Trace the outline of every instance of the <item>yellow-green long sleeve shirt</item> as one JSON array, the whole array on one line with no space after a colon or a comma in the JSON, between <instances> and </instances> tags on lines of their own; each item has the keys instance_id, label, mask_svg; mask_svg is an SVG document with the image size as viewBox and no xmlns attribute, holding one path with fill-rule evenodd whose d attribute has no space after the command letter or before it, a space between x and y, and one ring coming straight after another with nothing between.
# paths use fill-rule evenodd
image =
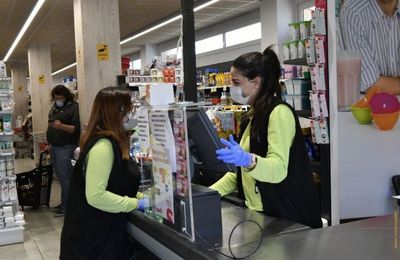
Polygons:
<instances>
[{"instance_id":1,"label":"yellow-green long sleeve shirt","mask_svg":"<svg viewBox=\"0 0 400 260\"><path fill-rule=\"evenodd\" d=\"M267 154L265 158L257 156L257 164L255 168L249 171L245 168L241 168L242 172L242 180L246 206L252 210L263 211L263 207L260 194L255 188L256 181L275 183L279 183L286 178L289 161L290 148L294 138L296 129L294 116L290 108L285 105L278 105L273 110L270 116L268 128L268 147ZM236 190L237 186L236 173L228 172L217 182L209 187L218 191L223 196L227 195ZM250 130L251 124L249 123L243 134L240 144L244 151L250 152Z\"/></svg>"},{"instance_id":2,"label":"yellow-green long sleeve shirt","mask_svg":"<svg viewBox=\"0 0 400 260\"><path fill-rule=\"evenodd\" d=\"M88 204L98 209L111 213L130 212L138 207L138 200L135 198L131 198L127 196L121 196L106 190L114 161L114 154L111 142L107 138L102 138L96 142L94 146L90 150L88 154L88 159L86 173L86 180L85 193Z\"/></svg>"}]
</instances>

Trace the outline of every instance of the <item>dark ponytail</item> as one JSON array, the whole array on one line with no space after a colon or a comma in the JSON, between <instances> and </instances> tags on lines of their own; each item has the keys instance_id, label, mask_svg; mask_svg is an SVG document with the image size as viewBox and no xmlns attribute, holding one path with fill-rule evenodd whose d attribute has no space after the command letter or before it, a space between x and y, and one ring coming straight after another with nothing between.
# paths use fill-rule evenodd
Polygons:
<instances>
[{"instance_id":1,"label":"dark ponytail","mask_svg":"<svg viewBox=\"0 0 400 260\"><path fill-rule=\"evenodd\" d=\"M235 59L232 65L234 67L242 73L242 75L251 80L259 76L261 79L261 85L254 100L253 109L254 113L252 123L252 134L257 132L261 124L266 122L261 122L263 119L262 114L270 107L274 96L281 97L281 87L279 81L281 74L281 68L278 56L276 54L270 45L262 53L258 52L253 52L244 54Z\"/></svg>"}]
</instances>

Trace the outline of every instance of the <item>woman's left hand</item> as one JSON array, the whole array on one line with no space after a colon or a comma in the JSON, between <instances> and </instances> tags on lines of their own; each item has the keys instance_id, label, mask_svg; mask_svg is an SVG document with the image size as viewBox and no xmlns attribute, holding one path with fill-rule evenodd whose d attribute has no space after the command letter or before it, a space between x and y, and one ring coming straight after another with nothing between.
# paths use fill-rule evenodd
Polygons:
<instances>
[{"instance_id":1,"label":"woman's left hand","mask_svg":"<svg viewBox=\"0 0 400 260\"><path fill-rule=\"evenodd\" d=\"M220 160L224 161L225 163L234 164L237 166L245 167L249 167L251 165L252 155L249 153L244 151L237 142L233 139L232 135L229 136L229 141L222 138L220 140L227 148L220 149L216 150L217 158Z\"/></svg>"}]
</instances>

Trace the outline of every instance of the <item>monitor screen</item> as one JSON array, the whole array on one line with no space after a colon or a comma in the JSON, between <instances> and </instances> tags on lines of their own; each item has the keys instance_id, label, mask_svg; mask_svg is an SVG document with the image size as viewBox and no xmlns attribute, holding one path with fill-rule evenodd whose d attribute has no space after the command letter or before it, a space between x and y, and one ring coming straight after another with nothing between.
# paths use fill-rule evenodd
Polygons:
<instances>
[{"instance_id":1,"label":"monitor screen","mask_svg":"<svg viewBox=\"0 0 400 260\"><path fill-rule=\"evenodd\" d=\"M234 172L238 171L234 165L224 163L223 161L217 159L215 151L218 149L225 147L220 141L213 125L206 114L203 108L199 107L192 107L187 109L187 123L189 142L190 155L194 165L192 169L193 177L192 175L193 182L204 185L210 185L216 181L228 171ZM201 173L201 181L195 181L199 179Z\"/></svg>"}]
</instances>

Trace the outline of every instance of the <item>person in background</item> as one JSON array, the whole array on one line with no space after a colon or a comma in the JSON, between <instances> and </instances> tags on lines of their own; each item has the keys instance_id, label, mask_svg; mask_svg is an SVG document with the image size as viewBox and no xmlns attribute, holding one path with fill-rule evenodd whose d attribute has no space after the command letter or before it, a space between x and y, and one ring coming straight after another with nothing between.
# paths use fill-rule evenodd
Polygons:
<instances>
[{"instance_id":1,"label":"person in background","mask_svg":"<svg viewBox=\"0 0 400 260\"><path fill-rule=\"evenodd\" d=\"M322 227L320 208L317 190L314 182L304 141L298 119L292 107L286 103L282 101L279 80L281 71L278 57L270 45L263 53L253 52L242 55L235 59L231 68L232 85L240 89L243 97L248 97L248 103L252 108L242 119L238 144L230 135L229 140L221 139L226 148L216 150L217 158L227 163L238 166L238 173L227 172L218 182L209 187L218 191L222 197L229 194L237 189L240 197L245 200L246 207L264 213L269 216L285 218L314 228Z\"/></svg>"},{"instance_id":2,"label":"person in background","mask_svg":"<svg viewBox=\"0 0 400 260\"><path fill-rule=\"evenodd\" d=\"M64 216L66 203L68 195L69 185L72 172L72 166L70 161L73 157L73 151L78 145L80 134L80 127L79 108L78 104L74 101L74 96L65 85L56 85L51 92L51 98L54 103L48 115L47 142L51 145L51 158L54 170L59 180L61 187L61 204L52 209L54 210L56 216Z\"/></svg>"},{"instance_id":3,"label":"person in background","mask_svg":"<svg viewBox=\"0 0 400 260\"><path fill-rule=\"evenodd\" d=\"M368 91L375 88L379 88L382 91L396 95L400 95L400 0L346 0L343 6L340 15L340 20L343 42L345 50L359 51L362 57L361 80L361 91Z\"/></svg>"},{"instance_id":4,"label":"person in background","mask_svg":"<svg viewBox=\"0 0 400 260\"><path fill-rule=\"evenodd\" d=\"M121 260L130 258L131 254L126 229L127 223L126 214L136 209L144 210L148 205L148 199L137 199L139 185L140 179L140 173L138 167L130 157L128 131L132 129L134 123L132 109L131 94L129 89L117 87L108 87L99 91L95 98L87 128L80 141L80 150L79 157L75 165L72 177L63 228L61 236L60 259L117 259Z\"/></svg>"}]
</instances>

